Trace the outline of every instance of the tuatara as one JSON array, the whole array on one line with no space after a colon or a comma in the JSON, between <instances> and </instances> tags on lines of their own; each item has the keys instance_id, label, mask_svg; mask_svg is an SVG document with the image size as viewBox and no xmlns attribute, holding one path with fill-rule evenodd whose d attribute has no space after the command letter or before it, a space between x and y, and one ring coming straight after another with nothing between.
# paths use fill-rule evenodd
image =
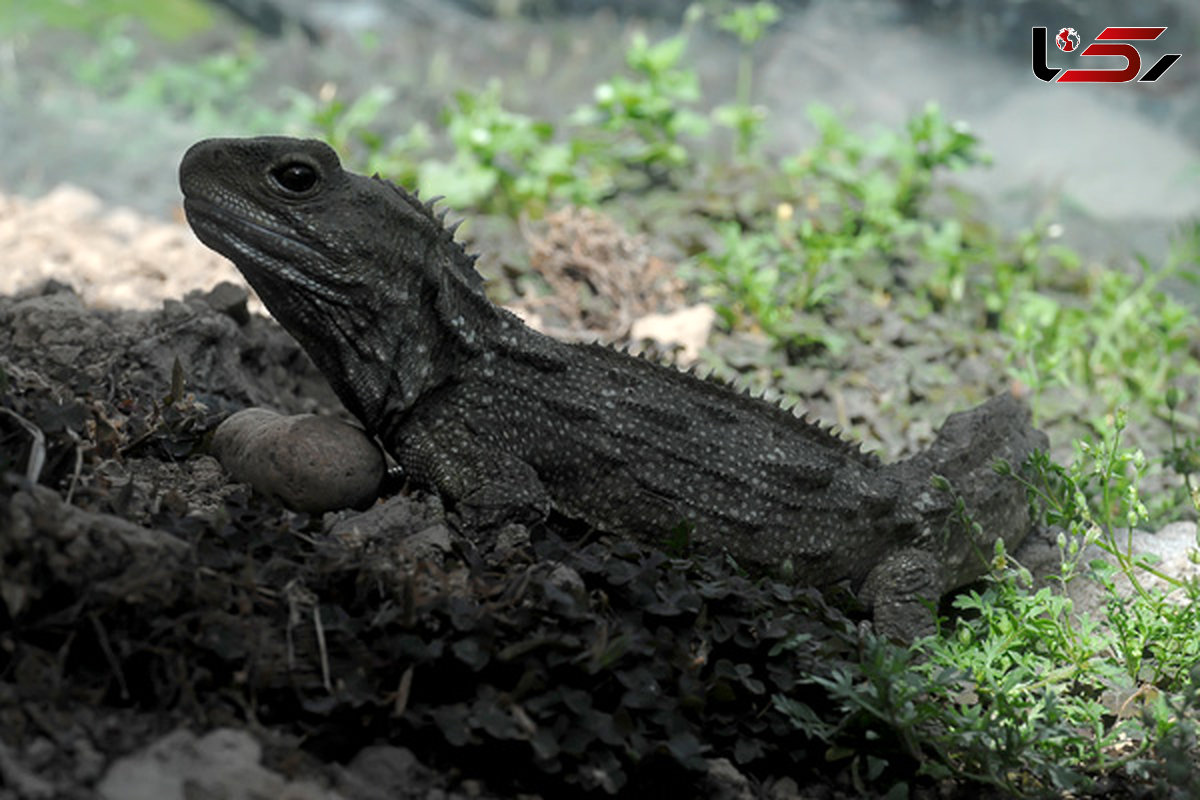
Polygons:
<instances>
[{"instance_id":1,"label":"tuatara","mask_svg":"<svg viewBox=\"0 0 1200 800\"><path fill-rule=\"evenodd\" d=\"M416 484L435 490L458 512L466 530L483 531L511 522L535 523L554 511L598 529L658 543L686 531L693 546L726 551L748 570L790 569L797 579L819 587L847 580L874 606L876 625L882 632L907 639L932 627L926 603L983 573L997 538L1015 548L1032 526L1024 488L991 468L1001 458L1018 467L1033 450L1048 446L1021 403L1007 394L948 419L930 450L889 466L813 422L724 385L597 344L567 344L540 334L488 300L473 261L432 205L388 181L344 171L334 150L319 141L266 137L205 140L190 148L179 167L187 219L203 243L232 259L279 322L303 345L349 410L379 439ZM933 474L946 476L983 533L973 540L950 493L933 488Z\"/></svg>"}]
</instances>

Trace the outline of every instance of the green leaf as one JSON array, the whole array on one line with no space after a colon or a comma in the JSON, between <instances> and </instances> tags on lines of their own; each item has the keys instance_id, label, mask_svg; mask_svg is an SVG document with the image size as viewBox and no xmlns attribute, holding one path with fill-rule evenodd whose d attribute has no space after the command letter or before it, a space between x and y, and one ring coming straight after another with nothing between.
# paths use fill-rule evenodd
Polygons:
<instances>
[{"instance_id":1,"label":"green leaf","mask_svg":"<svg viewBox=\"0 0 1200 800\"><path fill-rule=\"evenodd\" d=\"M458 158L449 163L433 160L423 161L418 169L418 185L422 191L428 195L443 195L448 205L459 208L468 207L478 203L496 189L499 175L496 171L466 158Z\"/></svg>"}]
</instances>

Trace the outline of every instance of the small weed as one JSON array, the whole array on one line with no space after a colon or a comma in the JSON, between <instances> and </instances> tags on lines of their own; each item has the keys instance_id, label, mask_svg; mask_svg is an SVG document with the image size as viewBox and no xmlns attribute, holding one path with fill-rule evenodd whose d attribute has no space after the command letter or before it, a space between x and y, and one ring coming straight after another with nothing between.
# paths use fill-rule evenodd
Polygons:
<instances>
[{"instance_id":1,"label":"small weed","mask_svg":"<svg viewBox=\"0 0 1200 800\"><path fill-rule=\"evenodd\" d=\"M1088 545L1095 545L1112 557L1114 564L1091 562L1089 574L1109 592L1108 621L1115 635L1116 660L1131 681L1173 685L1200 654L1192 631L1200 611L1200 584L1181 581L1161 571L1152 557L1132 553L1133 530L1149 514L1137 488L1149 465L1141 450L1120 445L1127 421L1124 411L1118 411L1098 444L1085 440L1076 443L1076 457L1068 467L1055 464L1042 454L1034 461L1036 480L1027 484L1045 504L1048 523L1062 528L1058 543L1064 555L1060 581L1067 583L1082 569L1079 561ZM1157 578L1166 588L1185 591L1191 601L1182 607L1169 600L1166 591L1147 585L1146 576ZM1134 602L1129 602L1118 595L1115 579L1118 574L1131 585Z\"/></svg>"},{"instance_id":2,"label":"small weed","mask_svg":"<svg viewBox=\"0 0 1200 800\"><path fill-rule=\"evenodd\" d=\"M446 111L444 122L456 155L448 162L428 160L421 163L418 183L445 195L451 205L473 205L515 216L523 209L531 209L540 216L551 197L578 202L588 202L591 198L588 184L581 174L582 168L572 143L554 142L554 125L503 109L500 103L500 84L495 80L481 93L458 92L454 109Z\"/></svg>"},{"instance_id":3,"label":"small weed","mask_svg":"<svg viewBox=\"0 0 1200 800\"><path fill-rule=\"evenodd\" d=\"M626 54L631 77L617 76L595 87L593 102L576 110L561 133L553 124L502 107L500 81L493 81L482 92L460 91L442 114L443 129L451 147L448 157L432 157L429 129L416 126L407 136L385 143L370 133L372 121L391 100L391 92L380 88L352 101L294 97L291 115L343 152L365 149L367 167L445 196L449 205L516 217L525 212L540 217L553 202L590 204L621 191L672 182L675 171L690 169L694 158L682 141L688 136L703 136L708 130L705 119L687 107L700 99L696 72L679 66L688 42L684 33L653 44L642 34L635 35Z\"/></svg>"},{"instance_id":4,"label":"small weed","mask_svg":"<svg viewBox=\"0 0 1200 800\"><path fill-rule=\"evenodd\" d=\"M376 86L349 100L341 98L336 84L328 83L322 86L317 96L297 91L288 92L290 105L283 114L286 130L295 135L318 136L350 160L361 164L364 171L371 174L378 173L406 186L415 183L417 172L416 154L430 151L433 143L432 133L425 123L417 122L404 134L387 141L378 131L378 121L394 101L395 93L390 87Z\"/></svg>"},{"instance_id":5,"label":"small weed","mask_svg":"<svg viewBox=\"0 0 1200 800\"><path fill-rule=\"evenodd\" d=\"M165 62L145 71L130 87L123 100L135 106L156 108L167 107L192 117L205 129L220 128L228 124L229 116L240 107L237 99L243 95L265 63L249 46L232 50L218 52L187 64ZM265 111L258 113L251 112L246 124L257 128L270 113Z\"/></svg>"},{"instance_id":6,"label":"small weed","mask_svg":"<svg viewBox=\"0 0 1200 800\"><path fill-rule=\"evenodd\" d=\"M633 77L617 75L595 87L592 103L578 108L569 120L578 131L588 154L603 161L614 184L619 184L622 171L631 171L642 176L643 182L652 185L670 184L675 171L692 167L694 157L685 144L687 137L703 137L708 131L708 120L690 108L700 99L699 83L695 71L680 66L688 41L685 33L651 44L643 33L636 33L626 54L626 63Z\"/></svg>"},{"instance_id":7,"label":"small weed","mask_svg":"<svg viewBox=\"0 0 1200 800\"><path fill-rule=\"evenodd\" d=\"M930 292L945 302L962 300L972 253L963 246L963 227L953 218L936 227L917 218L920 203L930 194L936 169L957 168L983 159L975 150L976 140L960 126L948 123L932 105L907 124L904 137L885 132L868 141L849 131L832 110L814 105L808 112L821 137L812 149L780 163L794 202L778 203L771 223L748 229L744 225L725 223L719 228L722 246L719 252L702 254L696 259L712 282L708 290L729 327L757 327L786 345L813 338L813 322L803 315L838 295L852 276L864 283L891 284L891 264L915 248L934 265Z\"/></svg>"},{"instance_id":8,"label":"small weed","mask_svg":"<svg viewBox=\"0 0 1200 800\"><path fill-rule=\"evenodd\" d=\"M1193 313L1166 293L1160 285L1171 274L1166 270L1156 271L1142 259L1140 277L1112 269L1096 271L1080 302L1031 287L1016 291L1001 319L1000 328L1012 337L1012 367L1014 375L1036 391L1053 383L1075 387L1089 394L1100 393L1108 408L1124 405L1145 408L1147 402L1162 398L1170 386L1184 374L1196 372L1196 363L1188 357L1189 346L1198 332Z\"/></svg>"},{"instance_id":9,"label":"small weed","mask_svg":"<svg viewBox=\"0 0 1200 800\"><path fill-rule=\"evenodd\" d=\"M229 124L230 118L245 113L247 127L256 130L271 113L266 110L248 109L239 102L263 66L263 59L247 46L217 52L191 62L162 61L142 67L143 55L136 39L130 32L131 20L127 17L117 17L105 22L98 37L99 46L72 62L71 68L76 80L99 95L136 108L170 108L174 114L191 118L202 128L218 128Z\"/></svg>"},{"instance_id":10,"label":"small weed","mask_svg":"<svg viewBox=\"0 0 1200 800\"><path fill-rule=\"evenodd\" d=\"M736 95L734 103L719 106L712 111L714 121L731 129L735 133L733 156L734 160L747 159L755 155L767 114L765 107L753 104L753 49L769 28L780 18L778 6L770 2L757 2L752 4L732 6L716 16L717 27L734 34L740 42Z\"/></svg>"},{"instance_id":11,"label":"small weed","mask_svg":"<svg viewBox=\"0 0 1200 800\"><path fill-rule=\"evenodd\" d=\"M745 231L735 222L721 223L718 228L722 244L720 251L701 253L697 262L709 275L706 291L717 299L717 311L728 328L740 328L755 324L775 340L794 345L825 343L820 329L813 326L805 313L817 309L833 298L839 290L839 269L848 254L838 252L826 236L807 221L796 222L788 205L777 209L776 227L771 231Z\"/></svg>"},{"instance_id":12,"label":"small weed","mask_svg":"<svg viewBox=\"0 0 1200 800\"><path fill-rule=\"evenodd\" d=\"M1200 512L1200 485L1193 480L1193 476L1200 472L1200 436L1192 436L1181 440L1178 430L1176 412L1183 398L1183 393L1176 387L1171 387L1165 394L1165 404L1168 410L1168 421L1171 438L1171 445L1164 457L1164 464L1175 473L1183 477L1188 496L1196 510Z\"/></svg>"},{"instance_id":13,"label":"small weed","mask_svg":"<svg viewBox=\"0 0 1200 800\"><path fill-rule=\"evenodd\" d=\"M936 172L942 169L958 170L974 164L986 163L987 157L980 152L977 138L962 124L947 121L936 104L931 104L907 122L903 135L885 129L870 139L865 139L851 132L831 109L817 104L809 108L809 118L820 134L818 144L811 150L783 161L782 168L802 188L821 189L817 199L820 205L841 204L849 216L845 227L884 236L911 233L914 229L903 224L915 218L932 189Z\"/></svg>"},{"instance_id":14,"label":"small weed","mask_svg":"<svg viewBox=\"0 0 1200 800\"><path fill-rule=\"evenodd\" d=\"M97 37L98 45L95 49L79 58L73 66L73 76L81 84L103 94L111 93L115 86L126 87L133 79L133 69L140 49L135 39L129 32L129 19L117 18L105 22Z\"/></svg>"},{"instance_id":15,"label":"small weed","mask_svg":"<svg viewBox=\"0 0 1200 800\"><path fill-rule=\"evenodd\" d=\"M906 650L867 637L861 664L813 677L836 704L835 713L822 714L788 696L776 695L775 703L804 733L829 745L828 758L850 759L859 788L885 786L915 776L968 779L1021 795L1086 791L1095 775L1120 773L1145 784L1178 790L1194 786L1200 704L1196 693L1200 649L1194 633L1200 621L1200 586L1163 576L1150 560L1130 553L1127 533L1146 515L1137 487L1147 465L1140 451L1120 444L1126 420L1119 413L1101 442L1081 441L1073 462L1060 466L1041 453L1031 460L1033 480L1021 478L1044 506L1047 522L1062 527L1060 585L1079 579L1094 580L1109 594L1102 625L1075 610L1070 599L1050 586L1034 589L1030 575L999 548L985 589L963 593L953 603L963 615L950 627ZM1181 602L1143 580L1148 573L1185 592ZM1115 562L1080 563L1090 543L1107 552ZM1117 592L1118 574L1133 588L1129 597ZM997 466L1002 475L1016 475L1005 465Z\"/></svg>"},{"instance_id":16,"label":"small weed","mask_svg":"<svg viewBox=\"0 0 1200 800\"><path fill-rule=\"evenodd\" d=\"M103 42L104 31L109 30L114 23L122 27L135 20L143 24L154 34L174 41L207 28L212 24L213 12L205 3L194 0L92 0L84 4L74 0L40 0L34 3L23 0L0 0L0 37L16 33L34 33L48 29L65 29L92 33Z\"/></svg>"}]
</instances>

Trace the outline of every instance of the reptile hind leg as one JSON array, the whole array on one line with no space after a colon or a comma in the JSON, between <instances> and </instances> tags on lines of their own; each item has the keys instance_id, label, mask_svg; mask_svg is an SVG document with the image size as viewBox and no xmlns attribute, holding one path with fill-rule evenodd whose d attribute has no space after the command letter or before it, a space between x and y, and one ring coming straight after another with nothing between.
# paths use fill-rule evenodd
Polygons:
<instances>
[{"instance_id":1,"label":"reptile hind leg","mask_svg":"<svg viewBox=\"0 0 1200 800\"><path fill-rule=\"evenodd\" d=\"M873 611L875 629L878 634L907 642L935 632L934 608L940 597L942 583L938 576L939 563L928 551L911 548L892 553L877 564L869 573L860 591L860 597Z\"/></svg>"}]
</instances>

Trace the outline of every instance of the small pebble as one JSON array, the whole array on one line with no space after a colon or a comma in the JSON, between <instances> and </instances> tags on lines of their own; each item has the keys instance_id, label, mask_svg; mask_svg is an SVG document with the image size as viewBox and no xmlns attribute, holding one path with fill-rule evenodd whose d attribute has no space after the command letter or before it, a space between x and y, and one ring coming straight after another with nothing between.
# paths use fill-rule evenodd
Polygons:
<instances>
[{"instance_id":1,"label":"small pebble","mask_svg":"<svg viewBox=\"0 0 1200 800\"><path fill-rule=\"evenodd\" d=\"M213 453L235 480L248 483L261 493L276 497L293 510L310 513L320 513L349 507L365 508L375 500L385 471L385 461L380 449L361 429L336 419L311 415L285 416L263 408L251 408L237 412L221 423L213 437Z\"/></svg>"}]
</instances>

